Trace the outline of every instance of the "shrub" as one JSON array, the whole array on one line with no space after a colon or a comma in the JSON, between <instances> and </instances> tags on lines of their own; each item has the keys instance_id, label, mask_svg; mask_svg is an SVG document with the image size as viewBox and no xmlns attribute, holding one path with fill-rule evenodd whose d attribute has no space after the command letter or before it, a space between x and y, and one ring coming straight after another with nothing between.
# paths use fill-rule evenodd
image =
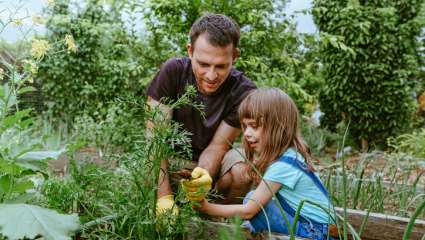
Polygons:
<instances>
[{"instance_id":1,"label":"shrub","mask_svg":"<svg viewBox=\"0 0 425 240\"><path fill-rule=\"evenodd\" d=\"M350 131L357 140L361 139L375 143L385 143L386 138L401 131L410 124L414 106L412 91L418 80L417 75L419 71L417 38L423 25L418 17L421 5L419 1L412 0L394 1L329 1L315 0L313 9L314 19L320 30L322 39L320 55L323 66L323 73L326 83L319 97L321 109L325 114L322 119L325 126L331 128L341 121L351 122Z\"/></svg>"},{"instance_id":2,"label":"shrub","mask_svg":"<svg viewBox=\"0 0 425 240\"><path fill-rule=\"evenodd\" d=\"M71 11L71 5L68 0L58 1L47 9L48 20L46 26L48 31L47 40L52 41L63 39L65 35L72 34L76 44L77 52L69 54L46 58L41 64L38 76L42 82L44 94L55 116L73 116L85 113L97 117L103 117L107 113L111 100L119 96L124 96L130 93L136 93L142 89L138 82L142 75L143 68L139 61L139 56L133 54L132 47L135 41L126 31L124 24L121 18L117 4L108 6L93 0L88 2L82 7L72 7L78 11Z\"/></svg>"}]
</instances>

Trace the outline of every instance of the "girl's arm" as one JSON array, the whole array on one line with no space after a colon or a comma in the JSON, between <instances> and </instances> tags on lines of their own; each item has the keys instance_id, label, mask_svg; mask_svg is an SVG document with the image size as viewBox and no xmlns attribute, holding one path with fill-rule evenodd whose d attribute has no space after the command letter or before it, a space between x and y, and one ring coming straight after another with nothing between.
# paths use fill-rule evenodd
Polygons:
<instances>
[{"instance_id":1,"label":"girl's arm","mask_svg":"<svg viewBox=\"0 0 425 240\"><path fill-rule=\"evenodd\" d=\"M281 188L281 184L276 182L268 181L263 180L258 187L251 196L250 200L245 204L230 205L214 204L210 203L205 200L200 203L201 205L197 210L208 214L209 215L223 217L228 217L239 216L243 219L251 219L261 210L261 206L265 206L271 199L274 193L275 193ZM269 189L266 184L269 186L272 191L272 193Z\"/></svg>"}]
</instances>

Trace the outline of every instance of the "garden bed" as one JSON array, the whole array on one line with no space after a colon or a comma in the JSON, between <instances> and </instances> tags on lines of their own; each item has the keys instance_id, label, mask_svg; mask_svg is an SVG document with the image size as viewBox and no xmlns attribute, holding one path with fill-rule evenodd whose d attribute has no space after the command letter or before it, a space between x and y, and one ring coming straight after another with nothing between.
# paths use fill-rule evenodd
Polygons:
<instances>
[{"instance_id":1,"label":"garden bed","mask_svg":"<svg viewBox=\"0 0 425 240\"><path fill-rule=\"evenodd\" d=\"M395 216L376 213L369 213L365 211L349 209L347 209L347 218L350 224L359 232L364 219L367 217L367 221L360 237L365 240L398 240L403 238L404 231L409 222L409 219ZM197 228L190 226L186 229L188 230L185 240L204 239L218 239L220 229L226 231L232 236L238 235L237 229L234 225L222 222L202 221L201 225L203 228L202 232ZM257 240L270 239L281 240L285 240L290 239L289 236L281 234L273 233L270 235L267 233L252 235L246 232L243 232L245 239L253 239ZM425 238L425 220L416 219L412 232L410 236L410 240L420 240ZM343 217L344 210L340 208L336 208L336 212ZM349 232L348 232L348 236L351 240L352 238ZM294 238L297 239L305 239L303 238ZM340 235L343 235L342 230Z\"/></svg>"}]
</instances>

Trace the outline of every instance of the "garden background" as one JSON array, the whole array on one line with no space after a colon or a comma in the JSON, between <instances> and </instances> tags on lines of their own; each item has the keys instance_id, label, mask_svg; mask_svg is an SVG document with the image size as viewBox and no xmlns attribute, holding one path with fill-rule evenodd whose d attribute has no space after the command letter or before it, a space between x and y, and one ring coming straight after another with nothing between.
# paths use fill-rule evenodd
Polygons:
<instances>
[{"instance_id":1,"label":"garden background","mask_svg":"<svg viewBox=\"0 0 425 240\"><path fill-rule=\"evenodd\" d=\"M210 1L206 0L122 0L89 0L83 1L47 0L41 12L25 12L27 1L0 1L0 234L9 239L34 238L41 235L47 239L66 239L74 235L89 239L177 239L187 236L187 226L199 218L179 192L177 198L183 207L177 220L165 219L158 221L155 216L156 186L160 159L172 157L188 158L190 150L175 151L171 146L178 145L188 146L188 136L177 124L160 121L160 112L146 108L144 90L163 62L170 57L187 55L185 49L191 24L205 12L223 13L235 19L241 26L240 56L235 66L260 86L278 87L288 93L296 102L303 116L302 123L304 138L311 148L322 179L329 190L335 206L409 218L412 224L406 226L404 238L409 239L415 219L424 219L425 125L425 6L422 0L364 0L336 1L314 0L310 7L299 13L311 15L317 28L314 32L302 32L296 25L296 17L287 12L289 1L255 0ZM347 239L348 235L360 238L368 219L358 230L350 227L345 213L340 218L341 238ZM148 120L156 122L152 139L145 139L145 124ZM173 109L190 102L194 90L188 90L187 94L172 105ZM18 35L14 42L4 40L9 28ZM33 227L12 228L27 221L36 221ZM236 238L223 230L217 239Z\"/></svg>"}]
</instances>

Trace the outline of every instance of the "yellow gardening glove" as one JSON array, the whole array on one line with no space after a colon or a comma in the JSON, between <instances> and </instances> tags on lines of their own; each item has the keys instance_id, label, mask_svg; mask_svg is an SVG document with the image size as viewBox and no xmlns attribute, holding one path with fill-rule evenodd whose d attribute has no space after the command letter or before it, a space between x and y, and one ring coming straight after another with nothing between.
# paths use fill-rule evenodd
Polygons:
<instances>
[{"instance_id":1,"label":"yellow gardening glove","mask_svg":"<svg viewBox=\"0 0 425 240\"><path fill-rule=\"evenodd\" d=\"M164 213L171 210L171 212L173 216L177 216L179 212L179 210L177 206L174 201L174 196L172 195L166 195L162 197L161 197L157 200L156 207L156 215L159 216Z\"/></svg>"},{"instance_id":2,"label":"yellow gardening glove","mask_svg":"<svg viewBox=\"0 0 425 240\"><path fill-rule=\"evenodd\" d=\"M192 172L191 174L192 180L182 180L182 185L183 189L186 193L186 198L191 201L199 202L203 200L210 189L211 189L212 185L212 179L209 174L208 171L202 168L198 167L196 167Z\"/></svg>"}]
</instances>

